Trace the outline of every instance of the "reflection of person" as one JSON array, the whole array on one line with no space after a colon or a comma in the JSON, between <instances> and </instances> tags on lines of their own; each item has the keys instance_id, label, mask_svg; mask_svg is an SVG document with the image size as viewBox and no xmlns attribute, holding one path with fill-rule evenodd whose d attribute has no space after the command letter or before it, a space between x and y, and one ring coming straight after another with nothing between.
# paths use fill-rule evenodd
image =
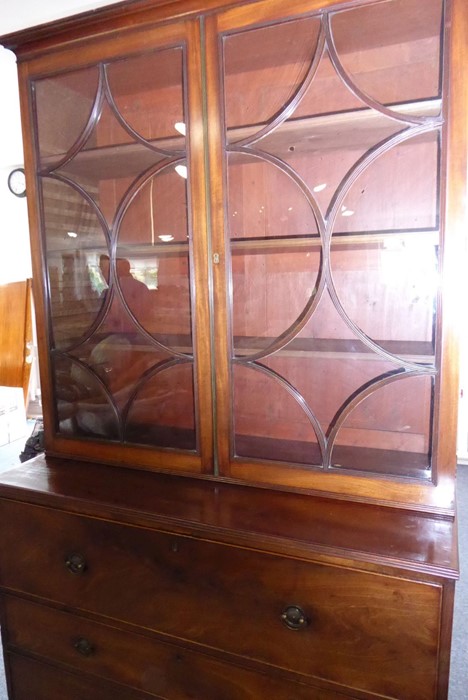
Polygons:
<instances>
[{"instance_id":1,"label":"reflection of person","mask_svg":"<svg viewBox=\"0 0 468 700\"><path fill-rule=\"evenodd\" d=\"M118 281L123 297L131 312L142 325L145 325L145 320L147 320L151 310L151 298L150 291L144 283L138 280L132 275L129 260L119 257L116 261L116 268Z\"/></svg>"},{"instance_id":2,"label":"reflection of person","mask_svg":"<svg viewBox=\"0 0 468 700\"><path fill-rule=\"evenodd\" d=\"M117 258L116 263L117 277L123 293L128 292L132 297L136 297L139 294L145 295L149 291L147 286L142 282L134 277L131 272L130 262L126 259L122 258Z\"/></svg>"},{"instance_id":3,"label":"reflection of person","mask_svg":"<svg viewBox=\"0 0 468 700\"><path fill-rule=\"evenodd\" d=\"M122 294L123 298L131 313L141 325L145 326L145 322L150 318L151 308L153 301L151 293L146 285L132 275L130 262L124 258L116 258L116 275L119 287ZM118 303L114 302L109 314L108 319L113 330L123 330L129 326L125 321L125 313L120 307ZM108 289L110 277L110 260L108 255L102 254L99 260L99 269ZM104 290L102 297L106 294L108 290ZM116 322L118 318L120 323Z\"/></svg>"},{"instance_id":4,"label":"reflection of person","mask_svg":"<svg viewBox=\"0 0 468 700\"><path fill-rule=\"evenodd\" d=\"M103 280L108 288L109 285L110 260L108 255L102 254L99 259L99 266Z\"/></svg>"}]
</instances>

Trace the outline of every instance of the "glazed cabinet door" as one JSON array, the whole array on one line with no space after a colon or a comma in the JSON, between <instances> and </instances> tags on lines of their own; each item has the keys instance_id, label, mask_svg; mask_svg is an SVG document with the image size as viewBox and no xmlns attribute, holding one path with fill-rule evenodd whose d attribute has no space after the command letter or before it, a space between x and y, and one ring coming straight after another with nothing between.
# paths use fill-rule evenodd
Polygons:
<instances>
[{"instance_id":1,"label":"glazed cabinet door","mask_svg":"<svg viewBox=\"0 0 468 700\"><path fill-rule=\"evenodd\" d=\"M211 131L211 169L222 173L223 197L213 196L215 247L223 254L215 275L218 307L219 460L223 474L260 483L324 489L385 499L438 501L434 485L438 469L436 434L441 347L439 296L444 213L444 166L446 155L446 104L444 90L444 30L449 4L441 0L394 0L339 4L296 1L291 3L267 2L230 9L207 22L208 80L212 89L209 116L219 124L219 133Z\"/></svg>"},{"instance_id":2,"label":"glazed cabinet door","mask_svg":"<svg viewBox=\"0 0 468 700\"><path fill-rule=\"evenodd\" d=\"M47 433L49 453L82 455L90 458L198 472L211 466L210 338L202 330L207 324L205 201L202 168L203 152L198 25L196 21L170 25L144 32L127 30L108 40L79 46L32 61L28 68L28 105L32 114L39 207L36 224L41 233L41 250L36 250L36 274L44 279L42 346L50 351L43 367L48 392Z\"/></svg>"}]
</instances>

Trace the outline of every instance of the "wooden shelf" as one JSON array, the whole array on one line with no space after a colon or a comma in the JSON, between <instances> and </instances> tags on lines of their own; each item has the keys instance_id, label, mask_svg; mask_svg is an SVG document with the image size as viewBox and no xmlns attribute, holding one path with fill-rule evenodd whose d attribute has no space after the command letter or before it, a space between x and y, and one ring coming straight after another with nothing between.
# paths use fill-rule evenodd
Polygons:
<instances>
[{"instance_id":1,"label":"wooden shelf","mask_svg":"<svg viewBox=\"0 0 468 700\"><path fill-rule=\"evenodd\" d=\"M388 361L378 355L356 338L343 339L337 338L316 338L298 337L288 343L286 347L275 354L275 356L299 357L305 357L309 358L314 356L332 359L350 359L364 361ZM431 342L396 340L381 340L377 339L374 342L396 356L408 361L430 365L435 362L434 349ZM238 337L234 337L234 347L238 357L246 357L254 354L274 341L274 338L256 337Z\"/></svg>"},{"instance_id":2,"label":"wooden shelf","mask_svg":"<svg viewBox=\"0 0 468 700\"><path fill-rule=\"evenodd\" d=\"M332 470L349 470L366 474L385 475L426 480L430 479L429 460L429 455L404 451L377 449L336 444L333 451ZM322 460L320 451L316 443L296 440L290 440L239 434L235 436L235 444L238 458L249 457L260 460L291 461L301 464L315 465L311 468L321 469Z\"/></svg>"},{"instance_id":3,"label":"wooden shelf","mask_svg":"<svg viewBox=\"0 0 468 700\"><path fill-rule=\"evenodd\" d=\"M331 249L332 253L336 247L349 246L367 246L380 247L387 242L391 245L401 238L410 238L415 241L428 243L432 237L433 246L439 244L439 234L437 230L429 229L430 230L419 229L413 230L368 231L358 231L350 233L337 232L333 233ZM321 245L321 240L318 233L313 232L305 236L236 238L231 240L231 247L233 254L240 254L244 252L255 252L259 250L267 250L271 249L278 252L303 248L308 249L318 249Z\"/></svg>"},{"instance_id":4,"label":"wooden shelf","mask_svg":"<svg viewBox=\"0 0 468 700\"><path fill-rule=\"evenodd\" d=\"M97 183L102 180L116 179L120 177L128 177L140 174L148 168L169 157L141 143L130 142L115 145L111 145L85 149L80 151L71 161L61 168L58 172L72 178L84 178L90 182ZM176 136L154 140L148 143L154 148L174 152L175 158L185 150L185 138ZM62 153L41 159L41 169L49 171L58 166L66 155Z\"/></svg>"},{"instance_id":5,"label":"wooden shelf","mask_svg":"<svg viewBox=\"0 0 468 700\"><path fill-rule=\"evenodd\" d=\"M351 233L337 232L333 234L331 248L332 252L339 247L364 246L381 247L388 242L390 248L400 238L410 239L414 242L439 245L439 234L437 230L431 229L416 229L418 230L363 231L359 231ZM299 249L319 249L322 241L317 233L313 232L308 235L302 236L234 238L230 240L232 253L236 255L244 253L253 253L263 250L277 253ZM125 257L131 259L146 259L151 256L160 256L187 255L189 251L189 241L181 241L155 242L154 244L140 245L119 246L117 250L117 257ZM49 253L49 260L70 253L70 247L60 249L56 248ZM85 255L88 253L96 255L107 254L107 250L101 249L81 247L80 252Z\"/></svg>"},{"instance_id":6,"label":"wooden shelf","mask_svg":"<svg viewBox=\"0 0 468 700\"><path fill-rule=\"evenodd\" d=\"M404 129L406 124L392 119L375 110L363 108L363 109L288 120L270 135L266 137L269 146L264 150L271 151L274 146L275 153L288 152L293 147L295 153L328 150L338 150L363 147L367 148L385 138L392 133ZM441 103L440 99L433 99L404 104L388 106L396 115L434 117L440 113ZM228 133L228 141L232 145L257 133L265 125L261 124L231 129ZM262 140L254 146L262 150ZM305 131L311 132L304 138Z\"/></svg>"},{"instance_id":7,"label":"wooden shelf","mask_svg":"<svg viewBox=\"0 0 468 700\"><path fill-rule=\"evenodd\" d=\"M274 356L304 358L319 357L333 359L349 359L363 361L387 361L368 348L356 338L343 339L339 338L316 338L300 337L294 339L285 347L276 353ZM374 340L377 344L383 347L389 352L407 361L429 365L433 365L435 358L432 342L396 340ZM234 347L238 358L249 356L270 345L276 338L271 337L235 336L234 341ZM168 334L161 331L155 337L169 347L181 353L189 354L193 353L193 345L189 336L182 334ZM152 348L150 341L142 344L140 336L131 333L121 334L129 340L128 350L135 351L146 351ZM96 344L107 336L94 335L94 340ZM69 323L74 323L72 318Z\"/></svg>"},{"instance_id":8,"label":"wooden shelf","mask_svg":"<svg viewBox=\"0 0 468 700\"><path fill-rule=\"evenodd\" d=\"M341 149L352 146L352 148L366 147L381 140L394 131L400 130L397 122L374 110L365 109L288 120L267 137L268 150L274 149L275 153L288 152L292 145L297 153L306 152ZM84 178L95 183L104 180L135 176L166 157L139 143L132 142L117 145L92 148L80 151L70 162L58 171L72 178ZM441 103L439 98L411 103L389 106L397 114L424 116L438 116ZM174 151L174 157L185 149L185 138L176 136L157 139L150 142L151 147ZM257 124L230 129L228 133L228 142L232 145L255 134L263 128L265 124ZM65 154L59 154L43 158L41 163L42 171L49 171L60 163ZM401 122L399 127L404 128L405 124ZM261 141L256 147L262 148Z\"/></svg>"}]
</instances>

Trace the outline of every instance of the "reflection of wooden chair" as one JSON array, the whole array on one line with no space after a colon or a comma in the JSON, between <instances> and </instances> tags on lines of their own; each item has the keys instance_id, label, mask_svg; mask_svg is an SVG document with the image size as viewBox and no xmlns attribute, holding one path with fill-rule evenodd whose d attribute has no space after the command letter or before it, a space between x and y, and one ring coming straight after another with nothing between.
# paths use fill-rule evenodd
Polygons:
<instances>
[{"instance_id":1,"label":"reflection of wooden chair","mask_svg":"<svg viewBox=\"0 0 468 700\"><path fill-rule=\"evenodd\" d=\"M74 434L101 436L113 438L117 437L116 429L117 425L111 403L120 411L124 408L136 384L145 371L156 361L152 353L148 354L152 347L137 342L135 334L113 333L101 338L96 344L88 357L82 358L83 364L70 361L58 366L56 373L56 397L58 405L58 413L62 431L68 431L65 425L68 421ZM100 382L102 382L111 396L110 401Z\"/></svg>"},{"instance_id":2,"label":"reflection of wooden chair","mask_svg":"<svg viewBox=\"0 0 468 700\"><path fill-rule=\"evenodd\" d=\"M31 313L31 279L0 286L0 322L2 330L0 337L0 386L19 387L23 389L25 404L27 403L28 391L32 359L31 351L33 343Z\"/></svg>"}]
</instances>

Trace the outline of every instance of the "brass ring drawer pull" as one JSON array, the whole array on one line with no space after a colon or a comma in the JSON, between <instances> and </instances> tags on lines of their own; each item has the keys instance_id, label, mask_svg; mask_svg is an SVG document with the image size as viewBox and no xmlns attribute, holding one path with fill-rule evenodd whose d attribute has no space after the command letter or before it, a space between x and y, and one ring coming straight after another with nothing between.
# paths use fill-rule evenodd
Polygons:
<instances>
[{"instance_id":1,"label":"brass ring drawer pull","mask_svg":"<svg viewBox=\"0 0 468 700\"><path fill-rule=\"evenodd\" d=\"M295 605L288 605L284 610L281 615L281 619L285 626L292 630L298 630L303 629L308 626L310 621L306 616L303 610L299 606Z\"/></svg>"},{"instance_id":2,"label":"brass ring drawer pull","mask_svg":"<svg viewBox=\"0 0 468 700\"><path fill-rule=\"evenodd\" d=\"M71 553L66 557L65 561L65 565L69 572L76 575L80 575L84 573L87 568L87 564L86 560L84 556L78 553Z\"/></svg>"},{"instance_id":3,"label":"brass ring drawer pull","mask_svg":"<svg viewBox=\"0 0 468 700\"><path fill-rule=\"evenodd\" d=\"M91 642L85 638L79 638L73 645L77 652L83 656L88 657L94 654L95 649Z\"/></svg>"}]
</instances>

